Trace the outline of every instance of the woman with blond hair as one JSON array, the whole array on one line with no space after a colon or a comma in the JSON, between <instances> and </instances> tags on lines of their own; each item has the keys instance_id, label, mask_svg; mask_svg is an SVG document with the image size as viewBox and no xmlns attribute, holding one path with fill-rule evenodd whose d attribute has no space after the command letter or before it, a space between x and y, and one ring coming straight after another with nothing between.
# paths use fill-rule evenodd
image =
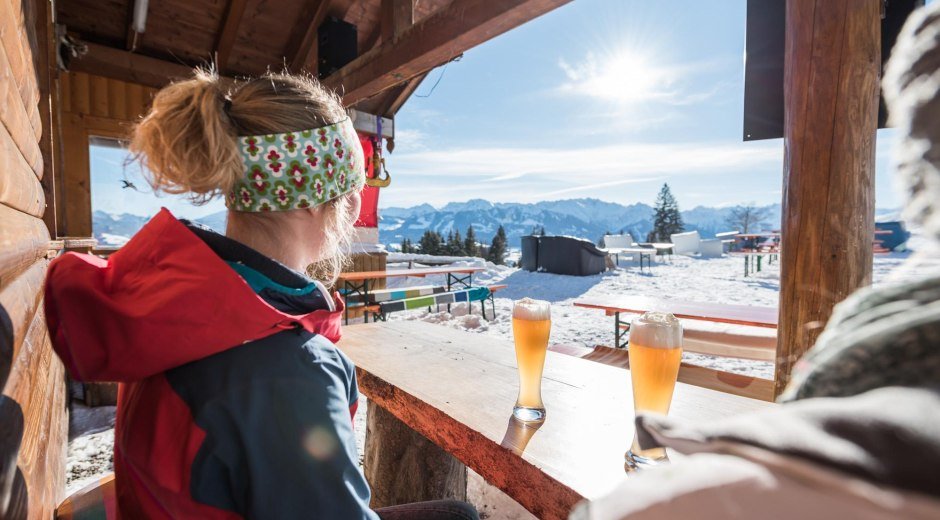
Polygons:
<instances>
[{"instance_id":1,"label":"woman with blond hair","mask_svg":"<svg viewBox=\"0 0 940 520\"><path fill-rule=\"evenodd\" d=\"M466 503L450 501L405 505L372 512L369 508L370 491L358 464L352 420L359 400L354 365L336 348L344 302L327 291L342 267L359 210L365 162L357 135L338 98L309 78L273 73L226 88L215 74L199 71L194 78L167 86L155 96L150 113L137 125L130 146L144 165L155 190L188 194L199 203L223 195L229 210L225 235L173 217L165 208L107 261L89 255L67 254L52 263L46 284L46 315L54 346L73 378L82 381L120 381L114 453L118 515L125 518L353 518L474 519L477 512Z\"/></svg>"}]
</instances>

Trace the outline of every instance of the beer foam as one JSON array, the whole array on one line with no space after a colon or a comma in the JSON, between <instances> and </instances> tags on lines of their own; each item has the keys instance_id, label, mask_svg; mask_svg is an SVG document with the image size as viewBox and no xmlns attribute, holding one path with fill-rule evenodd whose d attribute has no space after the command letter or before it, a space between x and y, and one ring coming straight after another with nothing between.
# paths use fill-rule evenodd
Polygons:
<instances>
[{"instance_id":1,"label":"beer foam","mask_svg":"<svg viewBox=\"0 0 940 520\"><path fill-rule=\"evenodd\" d=\"M514 302L513 311L513 317L519 319L535 321L540 320L551 320L551 308L550 303L546 301L527 298L523 298Z\"/></svg>"},{"instance_id":2,"label":"beer foam","mask_svg":"<svg viewBox=\"0 0 940 520\"><path fill-rule=\"evenodd\" d=\"M658 312L648 312L633 320L630 327L629 342L653 348L680 348L682 344L682 328L681 323L672 313Z\"/></svg>"}]
</instances>

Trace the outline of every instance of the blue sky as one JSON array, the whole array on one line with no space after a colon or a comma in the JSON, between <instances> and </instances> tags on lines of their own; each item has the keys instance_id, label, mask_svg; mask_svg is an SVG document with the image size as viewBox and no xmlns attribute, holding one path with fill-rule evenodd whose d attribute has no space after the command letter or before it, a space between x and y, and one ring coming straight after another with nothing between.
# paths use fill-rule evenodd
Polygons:
<instances>
[{"instance_id":1,"label":"blue sky","mask_svg":"<svg viewBox=\"0 0 940 520\"><path fill-rule=\"evenodd\" d=\"M525 202L587 197L622 203L653 202L662 182L669 182L682 208L754 202L767 205L781 200L782 140L742 143L745 0L700 1L696 0L577 0L467 52L460 61L449 64L433 91L442 69L433 71L396 117L396 149L387 159L394 183L380 195L380 207L409 206L427 202L437 206L473 198ZM151 213L164 204L189 217L220 210L221 203L190 210L185 202L120 189L122 156L118 150L108 150L93 156L93 207L110 212ZM883 209L901 205L890 180L890 147L894 132L889 130L878 133L876 204Z\"/></svg>"}]
</instances>

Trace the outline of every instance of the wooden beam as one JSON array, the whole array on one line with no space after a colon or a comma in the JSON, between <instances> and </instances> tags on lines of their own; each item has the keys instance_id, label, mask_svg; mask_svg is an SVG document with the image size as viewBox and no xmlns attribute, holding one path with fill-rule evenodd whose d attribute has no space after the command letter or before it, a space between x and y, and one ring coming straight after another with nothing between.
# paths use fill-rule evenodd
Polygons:
<instances>
[{"instance_id":1,"label":"wooden beam","mask_svg":"<svg viewBox=\"0 0 940 520\"><path fill-rule=\"evenodd\" d=\"M215 45L216 61L218 71L222 73L226 71L228 63L244 13L247 0L229 0L224 20Z\"/></svg>"},{"instance_id":2,"label":"wooden beam","mask_svg":"<svg viewBox=\"0 0 940 520\"><path fill-rule=\"evenodd\" d=\"M390 97L389 101L380 113L380 115L384 115L388 117L393 117L401 108L404 104L413 94L426 77L428 73L426 72L412 79L397 90L397 93Z\"/></svg>"},{"instance_id":3,"label":"wooden beam","mask_svg":"<svg viewBox=\"0 0 940 520\"><path fill-rule=\"evenodd\" d=\"M874 167L880 68L880 0L787 0L785 75L785 131L779 335L775 380L775 396L787 386L793 365L812 346L830 316L833 306L858 288L869 284L872 270L872 240L874 228Z\"/></svg>"},{"instance_id":4,"label":"wooden beam","mask_svg":"<svg viewBox=\"0 0 940 520\"><path fill-rule=\"evenodd\" d=\"M329 0L308 0L299 18L301 22L294 27L285 50L285 55L290 61L290 70L297 72L304 71L315 76L318 70L318 29L330 12L333 2Z\"/></svg>"},{"instance_id":5,"label":"wooden beam","mask_svg":"<svg viewBox=\"0 0 940 520\"><path fill-rule=\"evenodd\" d=\"M384 42L378 47L367 52L324 80L326 86L341 92L345 105L351 105L400 84L452 59L469 49L567 3L571 0L508 0L497 2L486 0L462 0L435 12L402 33L399 38Z\"/></svg>"},{"instance_id":6,"label":"wooden beam","mask_svg":"<svg viewBox=\"0 0 940 520\"><path fill-rule=\"evenodd\" d=\"M37 45L37 66L38 86L40 93L39 112L43 129L38 144L45 173L41 181L46 203L46 207L43 216L49 235L56 236L58 227L56 188L60 157L56 149L58 137L58 113L59 107L58 84L58 69L56 65L58 48L53 21L52 4L44 0L33 0L36 16L34 23Z\"/></svg>"},{"instance_id":7,"label":"wooden beam","mask_svg":"<svg viewBox=\"0 0 940 520\"><path fill-rule=\"evenodd\" d=\"M150 57L92 43L86 43L89 52L80 58L71 61L70 70L74 72L83 72L89 74L106 77L155 88L161 88L174 80L188 78L192 76L193 67L183 64L173 63ZM77 100L73 98L73 105Z\"/></svg>"}]
</instances>

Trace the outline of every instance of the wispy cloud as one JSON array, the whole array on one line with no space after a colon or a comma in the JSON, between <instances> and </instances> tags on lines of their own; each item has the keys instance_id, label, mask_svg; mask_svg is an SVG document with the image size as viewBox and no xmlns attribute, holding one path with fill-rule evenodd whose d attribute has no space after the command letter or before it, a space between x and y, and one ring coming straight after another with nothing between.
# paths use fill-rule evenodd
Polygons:
<instances>
[{"instance_id":1,"label":"wispy cloud","mask_svg":"<svg viewBox=\"0 0 940 520\"><path fill-rule=\"evenodd\" d=\"M548 178L567 184L571 187L602 182L680 174L712 173L733 170L779 165L782 158L781 144L777 140L754 143L725 142L721 143L696 142L688 143L630 143L606 146L581 146L575 141L567 148L515 147L487 147L433 150L393 155L395 167L411 176L473 176L479 182L497 183L524 177L537 177L540 181Z\"/></svg>"}]
</instances>

